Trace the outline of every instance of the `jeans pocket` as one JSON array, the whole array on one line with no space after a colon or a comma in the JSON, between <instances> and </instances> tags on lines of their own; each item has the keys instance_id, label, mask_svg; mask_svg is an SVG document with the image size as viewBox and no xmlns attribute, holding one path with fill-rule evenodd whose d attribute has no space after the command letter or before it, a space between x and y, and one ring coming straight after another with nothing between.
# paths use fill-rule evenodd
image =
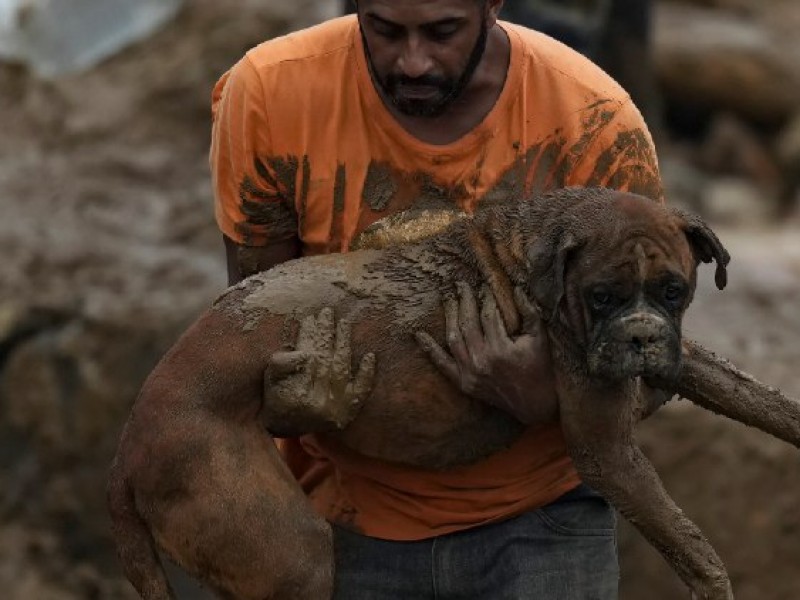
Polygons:
<instances>
[{"instance_id":1,"label":"jeans pocket","mask_svg":"<svg viewBox=\"0 0 800 600\"><path fill-rule=\"evenodd\" d=\"M582 536L614 536L616 531L616 518L614 510L603 498L587 489L577 494L572 493L534 512L550 530L563 535Z\"/></svg>"}]
</instances>

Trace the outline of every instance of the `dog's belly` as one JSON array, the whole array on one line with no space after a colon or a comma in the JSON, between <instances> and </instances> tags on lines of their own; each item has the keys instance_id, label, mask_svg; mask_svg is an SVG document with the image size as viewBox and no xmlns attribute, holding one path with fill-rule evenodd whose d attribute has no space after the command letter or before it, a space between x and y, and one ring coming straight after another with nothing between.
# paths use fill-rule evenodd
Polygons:
<instances>
[{"instance_id":1,"label":"dog's belly","mask_svg":"<svg viewBox=\"0 0 800 600\"><path fill-rule=\"evenodd\" d=\"M416 419L407 414L401 414L394 422L388 423L387 418L393 411L376 409L380 414L375 419L372 414L358 417L345 431L334 436L349 448L365 456L427 469L442 470L476 463L512 445L521 436L523 425L499 411L464 410L456 422L451 422L423 417Z\"/></svg>"},{"instance_id":2,"label":"dog's belly","mask_svg":"<svg viewBox=\"0 0 800 600\"><path fill-rule=\"evenodd\" d=\"M505 413L461 394L438 373L435 366L416 348L409 347L395 352L383 352L378 354L378 364L391 365L388 369L379 367L379 375L373 391L356 419L343 431L335 436L345 445L361 454L378 459L431 469L443 469L475 463L511 445L522 433L523 425Z\"/></svg>"}]
</instances>

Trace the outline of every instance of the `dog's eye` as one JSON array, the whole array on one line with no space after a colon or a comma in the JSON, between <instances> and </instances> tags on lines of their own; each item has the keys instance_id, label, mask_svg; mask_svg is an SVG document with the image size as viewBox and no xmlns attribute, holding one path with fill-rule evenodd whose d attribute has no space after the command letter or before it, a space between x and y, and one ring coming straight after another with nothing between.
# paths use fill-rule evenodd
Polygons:
<instances>
[{"instance_id":1,"label":"dog's eye","mask_svg":"<svg viewBox=\"0 0 800 600\"><path fill-rule=\"evenodd\" d=\"M683 297L684 288L680 284L674 283L670 283L665 287L663 291L663 295L664 299L668 302L674 303L680 301Z\"/></svg>"},{"instance_id":2,"label":"dog's eye","mask_svg":"<svg viewBox=\"0 0 800 600\"><path fill-rule=\"evenodd\" d=\"M610 293L604 290L596 290L592 292L592 302L596 308L602 308L607 306L612 302L612 297Z\"/></svg>"}]
</instances>

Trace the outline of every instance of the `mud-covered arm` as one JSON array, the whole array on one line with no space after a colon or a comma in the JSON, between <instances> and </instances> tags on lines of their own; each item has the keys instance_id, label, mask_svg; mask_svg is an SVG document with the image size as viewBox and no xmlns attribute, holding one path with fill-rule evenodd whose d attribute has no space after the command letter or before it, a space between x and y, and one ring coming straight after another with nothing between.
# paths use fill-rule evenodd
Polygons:
<instances>
[{"instance_id":1,"label":"mud-covered arm","mask_svg":"<svg viewBox=\"0 0 800 600\"><path fill-rule=\"evenodd\" d=\"M222 233L225 247L229 285L302 254L293 189L287 182L282 183L276 171L281 166L272 142L268 109L270 100L264 96L259 74L246 55L220 79L212 95L213 120L210 159L215 205L215 218ZM349 328L344 323L335 328L332 315L329 311L317 317L310 317L304 321L294 351L274 353L264 375L262 418L267 428L279 435L292 435L341 428L350 420L370 390L374 367L374 356L364 356L352 377L350 370Z\"/></svg>"},{"instance_id":2,"label":"mud-covered arm","mask_svg":"<svg viewBox=\"0 0 800 600\"><path fill-rule=\"evenodd\" d=\"M273 167L271 156L275 155L271 138L268 110L268 99L264 97L258 73L246 56L219 80L213 92L212 101L213 124L209 158L212 177L216 221L222 233L225 244L230 285L243 278L287 260L300 256L301 250L293 193L280 184Z\"/></svg>"},{"instance_id":3,"label":"mud-covered arm","mask_svg":"<svg viewBox=\"0 0 800 600\"><path fill-rule=\"evenodd\" d=\"M524 424L542 424L554 421L557 415L557 399L548 341L538 311L519 290L515 290L515 300L522 319L522 330L517 336L508 333L494 297L488 286L481 289L479 306L472 289L464 282L457 285L458 298L445 299L446 333L447 351L443 348L426 332L417 332L418 342L434 364L463 393L509 413Z\"/></svg>"}]
</instances>

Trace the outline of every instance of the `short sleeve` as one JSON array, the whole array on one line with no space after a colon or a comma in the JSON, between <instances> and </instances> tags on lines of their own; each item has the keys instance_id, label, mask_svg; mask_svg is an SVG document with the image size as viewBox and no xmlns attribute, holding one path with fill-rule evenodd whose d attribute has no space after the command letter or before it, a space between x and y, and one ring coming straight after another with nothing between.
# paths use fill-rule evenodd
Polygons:
<instances>
[{"instance_id":1,"label":"short sleeve","mask_svg":"<svg viewBox=\"0 0 800 600\"><path fill-rule=\"evenodd\" d=\"M249 59L245 57L219 80L212 93L212 137L209 157L217 223L223 234L241 245L260 246L297 237L297 217L293 195L282 189L274 172L267 107L258 73Z\"/></svg>"},{"instance_id":2,"label":"short sleeve","mask_svg":"<svg viewBox=\"0 0 800 600\"><path fill-rule=\"evenodd\" d=\"M663 203L664 194L655 147L651 135L641 114L629 98L623 102L610 121L593 141L575 172L575 179L567 184L588 187L604 187L641 195Z\"/></svg>"}]
</instances>

